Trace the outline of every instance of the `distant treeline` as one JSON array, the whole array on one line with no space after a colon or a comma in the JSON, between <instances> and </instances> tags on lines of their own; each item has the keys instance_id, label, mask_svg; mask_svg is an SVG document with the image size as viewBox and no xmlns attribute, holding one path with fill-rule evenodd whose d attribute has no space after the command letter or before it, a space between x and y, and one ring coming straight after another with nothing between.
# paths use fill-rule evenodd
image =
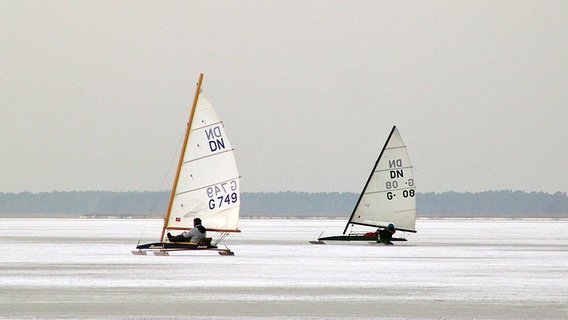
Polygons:
<instances>
[{"instance_id":1,"label":"distant treeline","mask_svg":"<svg viewBox=\"0 0 568 320\"><path fill-rule=\"evenodd\" d=\"M167 208L169 192L117 192L95 191L71 191L73 192L21 193L0 193L0 214L7 215L43 214L124 215L147 215L160 216ZM474 193L445 192L441 193L417 193L418 216L454 217L492 216L511 217L568 217L568 195L564 192L557 192L553 194L538 192L509 191L505 190ZM358 198L357 193L336 193L275 192L277 193L242 193L241 198L241 216L277 216L344 217L350 214Z\"/></svg>"}]
</instances>

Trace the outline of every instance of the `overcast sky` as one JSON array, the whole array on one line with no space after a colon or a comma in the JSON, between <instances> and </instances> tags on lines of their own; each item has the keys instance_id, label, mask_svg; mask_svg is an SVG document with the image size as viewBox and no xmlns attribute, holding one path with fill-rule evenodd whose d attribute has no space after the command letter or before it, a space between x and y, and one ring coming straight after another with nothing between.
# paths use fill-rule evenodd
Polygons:
<instances>
[{"instance_id":1,"label":"overcast sky","mask_svg":"<svg viewBox=\"0 0 568 320\"><path fill-rule=\"evenodd\" d=\"M236 153L243 192L304 191L309 192L360 191L393 125L398 127L409 151L419 192L507 190L568 192L568 1L79 1L0 1L0 192L95 190L122 191L169 190L199 73L204 72L203 88L222 120Z\"/></svg>"}]
</instances>

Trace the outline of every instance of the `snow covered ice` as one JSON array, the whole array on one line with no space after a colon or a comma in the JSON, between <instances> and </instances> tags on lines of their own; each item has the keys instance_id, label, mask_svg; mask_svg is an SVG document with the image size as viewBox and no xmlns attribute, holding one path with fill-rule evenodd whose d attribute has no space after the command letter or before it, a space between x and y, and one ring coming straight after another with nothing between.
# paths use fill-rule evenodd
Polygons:
<instances>
[{"instance_id":1,"label":"snow covered ice","mask_svg":"<svg viewBox=\"0 0 568 320\"><path fill-rule=\"evenodd\" d=\"M417 220L417 234L405 234L409 241L390 246L350 243L315 245L307 243L321 235L341 234L345 222L340 220L244 219L239 223L242 233L232 234L224 241L236 254L232 257L222 257L213 252L188 252L167 256L136 256L131 254L137 243L158 240L162 224L160 220L111 219L0 219L0 235L3 245L0 255L0 318L103 318L107 319L144 318L191 318L236 319L240 318L309 319L369 319L373 318L458 319L568 319L568 220Z\"/></svg>"}]
</instances>

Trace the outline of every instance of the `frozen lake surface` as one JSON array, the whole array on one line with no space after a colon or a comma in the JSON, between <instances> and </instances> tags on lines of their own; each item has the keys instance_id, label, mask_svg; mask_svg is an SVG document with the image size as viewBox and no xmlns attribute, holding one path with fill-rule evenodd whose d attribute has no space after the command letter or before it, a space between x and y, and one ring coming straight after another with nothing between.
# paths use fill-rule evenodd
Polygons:
<instances>
[{"instance_id":1,"label":"frozen lake surface","mask_svg":"<svg viewBox=\"0 0 568 320\"><path fill-rule=\"evenodd\" d=\"M416 234L406 234L408 241L389 246L350 243L321 245L308 244L325 231L324 236L342 233L344 220L275 220L245 219L240 222L242 233L230 235L225 242L236 254L232 257L219 256L214 252L192 252L168 256L135 256L130 253L138 242L155 241L161 232L161 220L81 219L0 219L0 237L3 247L0 253L0 319L91 318L118 319L158 318L265 319L374 319L568 319L568 220L418 220Z\"/></svg>"}]
</instances>

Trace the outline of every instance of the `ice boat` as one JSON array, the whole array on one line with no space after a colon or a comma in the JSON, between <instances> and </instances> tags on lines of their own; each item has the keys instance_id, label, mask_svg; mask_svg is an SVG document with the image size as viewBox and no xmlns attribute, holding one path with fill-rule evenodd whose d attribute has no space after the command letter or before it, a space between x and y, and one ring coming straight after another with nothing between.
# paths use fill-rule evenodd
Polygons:
<instances>
[{"instance_id":1,"label":"ice boat","mask_svg":"<svg viewBox=\"0 0 568 320\"><path fill-rule=\"evenodd\" d=\"M391 244L391 241L406 241L405 238L395 237L389 238L379 236L392 225L395 230L415 233L416 207L416 190L413 171L405 145L396 126L393 126L364 187L341 235L325 237L320 237L315 241L309 241L313 244L323 244L327 241L361 241ZM353 225L359 225L378 228L377 232L347 232Z\"/></svg>"},{"instance_id":2,"label":"ice boat","mask_svg":"<svg viewBox=\"0 0 568 320\"><path fill-rule=\"evenodd\" d=\"M232 251L227 248L222 249L217 246L229 233L239 232L238 227L240 204L240 197L239 176L233 150L225 132L224 126L201 89L203 74L200 74L185 134L176 174L170 196L159 241L139 245L131 253L143 255L150 251L157 255L166 255L170 252L175 251L208 250L216 251L222 255L234 255ZM212 233L218 234L215 240L207 238L198 243L184 242L169 242L166 236L168 232L173 231L182 232L193 228L193 221L196 217L200 218L208 236Z\"/></svg>"}]
</instances>

